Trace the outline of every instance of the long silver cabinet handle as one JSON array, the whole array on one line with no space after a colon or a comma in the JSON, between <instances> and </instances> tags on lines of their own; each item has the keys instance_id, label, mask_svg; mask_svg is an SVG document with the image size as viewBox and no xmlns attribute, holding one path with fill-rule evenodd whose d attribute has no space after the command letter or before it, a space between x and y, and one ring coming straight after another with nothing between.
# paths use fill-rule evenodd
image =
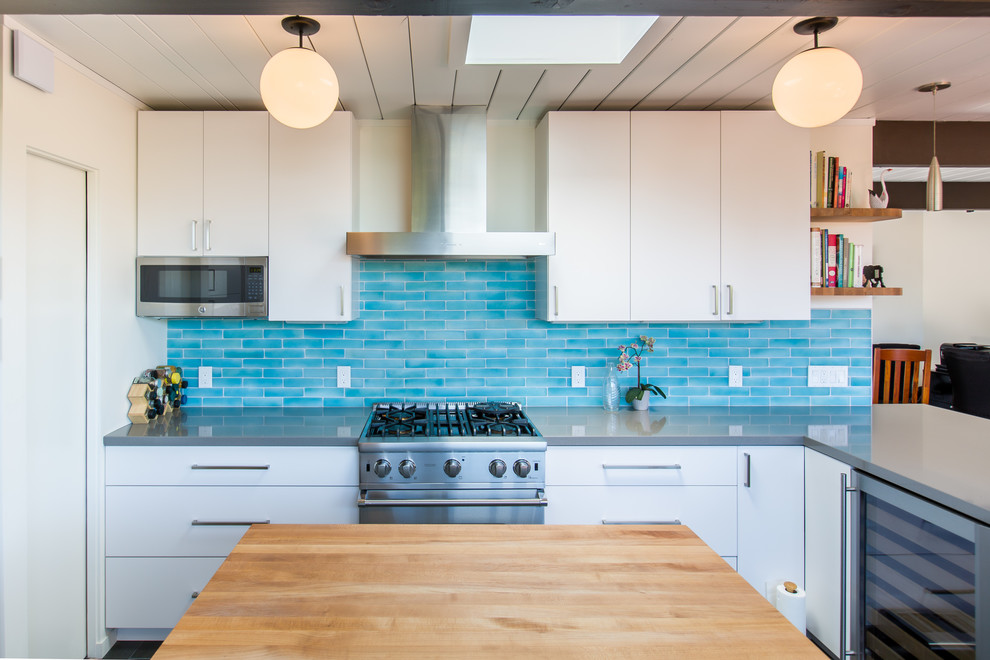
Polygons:
<instances>
[{"instance_id":1,"label":"long silver cabinet handle","mask_svg":"<svg viewBox=\"0 0 990 660\"><path fill-rule=\"evenodd\" d=\"M858 490L854 487L848 487L847 476L843 471L840 476L841 495L840 514L840 623L839 637L840 659L856 655L855 651L847 650L846 642L847 630L848 596L846 589L848 570L848 561L846 552L848 537L848 494Z\"/></svg>"},{"instance_id":2,"label":"long silver cabinet handle","mask_svg":"<svg viewBox=\"0 0 990 660\"><path fill-rule=\"evenodd\" d=\"M727 314L732 316L733 312L733 289L732 285L726 285L728 296L728 301Z\"/></svg>"},{"instance_id":3,"label":"long silver cabinet handle","mask_svg":"<svg viewBox=\"0 0 990 660\"><path fill-rule=\"evenodd\" d=\"M603 519L602 522L603 525L682 525L681 521L679 519L654 521L619 521Z\"/></svg>"},{"instance_id":4,"label":"long silver cabinet handle","mask_svg":"<svg viewBox=\"0 0 990 660\"><path fill-rule=\"evenodd\" d=\"M196 252L197 246L197 239L198 221L192 219L191 224L191 250Z\"/></svg>"},{"instance_id":5,"label":"long silver cabinet handle","mask_svg":"<svg viewBox=\"0 0 990 660\"><path fill-rule=\"evenodd\" d=\"M266 470L270 469L270 465L203 465L193 464L190 469L197 470Z\"/></svg>"},{"instance_id":6,"label":"long silver cabinet handle","mask_svg":"<svg viewBox=\"0 0 990 660\"><path fill-rule=\"evenodd\" d=\"M340 313L341 317L345 317L345 309L344 290L344 286L341 284L339 288L340 292Z\"/></svg>"},{"instance_id":7,"label":"long silver cabinet handle","mask_svg":"<svg viewBox=\"0 0 990 660\"><path fill-rule=\"evenodd\" d=\"M559 315L559 303L558 286L554 285L554 315L557 316Z\"/></svg>"},{"instance_id":8,"label":"long silver cabinet handle","mask_svg":"<svg viewBox=\"0 0 990 660\"><path fill-rule=\"evenodd\" d=\"M717 285L712 285L713 297L714 303L714 307L713 316L719 316L719 294Z\"/></svg>"},{"instance_id":9,"label":"long silver cabinet handle","mask_svg":"<svg viewBox=\"0 0 990 660\"><path fill-rule=\"evenodd\" d=\"M270 524L270 520L256 521L209 521L193 520L191 523L192 526L248 526L256 524Z\"/></svg>"},{"instance_id":10,"label":"long silver cabinet handle","mask_svg":"<svg viewBox=\"0 0 990 660\"><path fill-rule=\"evenodd\" d=\"M679 470L683 468L680 464L658 465L634 465L612 464L602 464L602 469L627 470Z\"/></svg>"},{"instance_id":11,"label":"long silver cabinet handle","mask_svg":"<svg viewBox=\"0 0 990 660\"><path fill-rule=\"evenodd\" d=\"M751 455L748 453L744 453L745 467L745 474L743 484L743 486L748 488L751 487Z\"/></svg>"},{"instance_id":12,"label":"long silver cabinet handle","mask_svg":"<svg viewBox=\"0 0 990 660\"><path fill-rule=\"evenodd\" d=\"M211 251L211 236L212 220L205 220L205 232L204 243L206 251Z\"/></svg>"}]
</instances>

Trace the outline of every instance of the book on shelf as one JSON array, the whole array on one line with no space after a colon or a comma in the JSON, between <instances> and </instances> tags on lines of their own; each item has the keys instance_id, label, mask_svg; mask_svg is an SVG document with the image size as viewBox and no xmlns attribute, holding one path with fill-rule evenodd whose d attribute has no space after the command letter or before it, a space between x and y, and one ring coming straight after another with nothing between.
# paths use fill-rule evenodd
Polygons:
<instances>
[{"instance_id":1,"label":"book on shelf","mask_svg":"<svg viewBox=\"0 0 990 660\"><path fill-rule=\"evenodd\" d=\"M862 279L863 265L863 245L857 245L854 254L855 260L852 272L851 282L853 287L861 287L865 284Z\"/></svg>"},{"instance_id":2,"label":"book on shelf","mask_svg":"<svg viewBox=\"0 0 990 660\"><path fill-rule=\"evenodd\" d=\"M815 156L815 208L824 208L824 197L826 169L825 151L818 151Z\"/></svg>"},{"instance_id":3,"label":"book on shelf","mask_svg":"<svg viewBox=\"0 0 990 660\"><path fill-rule=\"evenodd\" d=\"M833 157L828 157L828 167L826 180L825 201L825 208L834 208L834 201L836 177L837 157L831 156Z\"/></svg>"},{"instance_id":4,"label":"book on shelf","mask_svg":"<svg viewBox=\"0 0 990 660\"><path fill-rule=\"evenodd\" d=\"M851 173L848 167L841 165L839 156L829 155L823 149L816 152L809 152L810 160L811 204L812 208L851 208Z\"/></svg>"},{"instance_id":5,"label":"book on shelf","mask_svg":"<svg viewBox=\"0 0 990 660\"><path fill-rule=\"evenodd\" d=\"M810 261L811 271L811 287L822 287L822 262L821 239L821 229L817 227L811 227L811 235L810 239L811 257Z\"/></svg>"},{"instance_id":6,"label":"book on shelf","mask_svg":"<svg viewBox=\"0 0 990 660\"><path fill-rule=\"evenodd\" d=\"M837 269L838 243L838 234L829 234L827 246L827 287L837 287L837 279L838 273Z\"/></svg>"}]
</instances>

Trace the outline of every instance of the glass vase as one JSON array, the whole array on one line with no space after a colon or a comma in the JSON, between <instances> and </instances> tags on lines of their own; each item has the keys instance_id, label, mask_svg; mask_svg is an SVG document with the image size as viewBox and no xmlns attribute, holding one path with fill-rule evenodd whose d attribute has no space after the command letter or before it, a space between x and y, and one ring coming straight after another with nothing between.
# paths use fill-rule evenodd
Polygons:
<instances>
[{"instance_id":1,"label":"glass vase","mask_svg":"<svg viewBox=\"0 0 990 660\"><path fill-rule=\"evenodd\" d=\"M612 412L619 410L620 395L617 371L614 364L609 363L603 383L603 405L605 410Z\"/></svg>"}]
</instances>

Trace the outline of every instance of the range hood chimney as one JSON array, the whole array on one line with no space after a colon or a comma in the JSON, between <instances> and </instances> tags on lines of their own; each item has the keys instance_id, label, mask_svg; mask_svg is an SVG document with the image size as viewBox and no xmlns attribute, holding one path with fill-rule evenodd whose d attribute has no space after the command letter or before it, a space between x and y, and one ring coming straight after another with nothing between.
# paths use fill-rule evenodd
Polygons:
<instances>
[{"instance_id":1,"label":"range hood chimney","mask_svg":"<svg viewBox=\"0 0 990 660\"><path fill-rule=\"evenodd\" d=\"M346 254L365 257L422 258L514 258L549 255L555 253L554 234L549 232L487 232L487 141L486 108L482 106L414 106L412 120L412 210L412 232L348 232L346 236Z\"/></svg>"}]
</instances>

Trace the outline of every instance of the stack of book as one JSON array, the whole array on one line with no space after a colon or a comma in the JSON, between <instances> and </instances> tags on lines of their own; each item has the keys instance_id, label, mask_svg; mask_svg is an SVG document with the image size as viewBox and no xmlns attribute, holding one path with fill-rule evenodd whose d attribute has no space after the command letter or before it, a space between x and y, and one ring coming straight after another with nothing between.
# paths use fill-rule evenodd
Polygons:
<instances>
[{"instance_id":1,"label":"stack of book","mask_svg":"<svg viewBox=\"0 0 990 660\"><path fill-rule=\"evenodd\" d=\"M811 227L811 287L862 287L863 253L863 246L851 243L847 237L839 233L830 233L826 228Z\"/></svg>"},{"instance_id":2,"label":"stack of book","mask_svg":"<svg viewBox=\"0 0 990 660\"><path fill-rule=\"evenodd\" d=\"M850 180L850 174L848 168L839 165L839 158L835 156L827 156L826 151L819 151L811 155L811 207L816 208L846 208L851 206L850 199L851 195L847 190L847 184Z\"/></svg>"}]
</instances>

